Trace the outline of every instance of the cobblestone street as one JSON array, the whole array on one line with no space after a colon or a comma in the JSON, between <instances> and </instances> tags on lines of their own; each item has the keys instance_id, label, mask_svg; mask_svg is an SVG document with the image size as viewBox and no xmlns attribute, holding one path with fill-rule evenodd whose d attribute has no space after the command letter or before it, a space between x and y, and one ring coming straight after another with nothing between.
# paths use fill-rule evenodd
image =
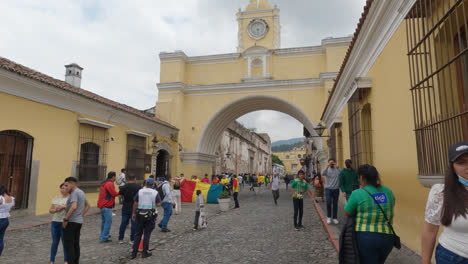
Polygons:
<instances>
[{"instance_id":1,"label":"cobblestone street","mask_svg":"<svg viewBox=\"0 0 468 264\"><path fill-rule=\"evenodd\" d=\"M150 248L154 255L147 259L138 258L132 262L129 258L131 247L128 243L128 230L125 244L118 244L117 239L120 220L120 212L114 217L111 231L113 242L105 244L98 243L98 238L100 230L100 215L86 217L81 236L81 263L231 263L337 263L337 253L331 244L311 201L307 199L304 204L304 218L303 222L305 229L299 232L294 230L292 222L293 206L289 192L282 190L278 206L274 205L271 193L263 188L257 196L245 189L240 195L240 209L220 213L217 204L208 204L208 229L197 231L191 231L194 213L192 204L183 204L182 214L172 217L169 226L172 232L168 233L160 233L158 227L152 234ZM51 241L49 224L44 226L23 230L7 232L5 238L5 250L1 260L1 264L18 263L44 263L48 261ZM63 259L62 250L60 246L56 263L60 263Z\"/></svg>"}]
</instances>

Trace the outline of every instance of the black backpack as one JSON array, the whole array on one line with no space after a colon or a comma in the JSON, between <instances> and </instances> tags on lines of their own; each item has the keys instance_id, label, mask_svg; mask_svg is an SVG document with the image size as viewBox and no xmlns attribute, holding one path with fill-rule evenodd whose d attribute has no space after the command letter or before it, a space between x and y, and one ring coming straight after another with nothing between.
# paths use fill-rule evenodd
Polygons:
<instances>
[{"instance_id":1,"label":"black backpack","mask_svg":"<svg viewBox=\"0 0 468 264\"><path fill-rule=\"evenodd\" d=\"M161 199L161 201L164 200L165 196L165 194L163 190L163 185L166 183L164 183L160 184L157 188L157 191Z\"/></svg>"}]
</instances>

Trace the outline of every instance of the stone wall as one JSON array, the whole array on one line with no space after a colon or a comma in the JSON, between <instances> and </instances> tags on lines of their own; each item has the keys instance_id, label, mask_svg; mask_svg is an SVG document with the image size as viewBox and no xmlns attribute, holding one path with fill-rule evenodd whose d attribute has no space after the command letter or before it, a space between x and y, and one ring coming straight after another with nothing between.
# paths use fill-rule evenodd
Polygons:
<instances>
[{"instance_id":1,"label":"stone wall","mask_svg":"<svg viewBox=\"0 0 468 264\"><path fill-rule=\"evenodd\" d=\"M223 172L234 173L238 174L249 173L264 174L271 173L272 169L271 152L271 142L268 134L259 134L248 130L239 123L234 120L223 133L218 144L216 164L214 173L219 174Z\"/></svg>"}]
</instances>

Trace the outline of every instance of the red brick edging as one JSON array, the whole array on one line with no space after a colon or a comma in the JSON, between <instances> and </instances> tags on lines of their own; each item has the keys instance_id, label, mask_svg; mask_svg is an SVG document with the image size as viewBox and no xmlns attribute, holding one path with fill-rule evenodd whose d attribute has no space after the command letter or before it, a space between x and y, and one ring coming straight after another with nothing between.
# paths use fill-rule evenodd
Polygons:
<instances>
[{"instance_id":1,"label":"red brick edging","mask_svg":"<svg viewBox=\"0 0 468 264\"><path fill-rule=\"evenodd\" d=\"M339 251L339 241L335 239L335 236L329 225L327 224L326 219L326 218L323 213L322 210L315 200L313 200L313 201L315 208L321 219L324 227L328 234L330 242L332 243L335 248L338 253Z\"/></svg>"},{"instance_id":2,"label":"red brick edging","mask_svg":"<svg viewBox=\"0 0 468 264\"><path fill-rule=\"evenodd\" d=\"M11 229L7 229L6 232L11 232L23 230L33 228L51 224L51 221L46 222L33 225L25 226L23 226L16 228ZM92 216L100 214L100 212L94 212L96 213L92 213L85 215L88 216ZM114 209L111 211L115 212L121 209Z\"/></svg>"}]
</instances>

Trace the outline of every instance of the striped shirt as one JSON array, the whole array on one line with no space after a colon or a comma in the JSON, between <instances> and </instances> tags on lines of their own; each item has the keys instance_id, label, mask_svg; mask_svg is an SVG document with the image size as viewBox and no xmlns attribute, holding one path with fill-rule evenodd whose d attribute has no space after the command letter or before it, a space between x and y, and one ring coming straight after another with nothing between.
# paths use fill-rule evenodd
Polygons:
<instances>
[{"instance_id":1,"label":"striped shirt","mask_svg":"<svg viewBox=\"0 0 468 264\"><path fill-rule=\"evenodd\" d=\"M359 232L375 232L379 233L392 234L392 232L386 221L382 212L371 196L363 189L360 189L353 191L345 207L345 211L356 216L356 226L355 230ZM393 213L395 202L395 198L392 191L388 187L382 186L378 188L368 185L364 188L372 194L385 212L391 223L393 222Z\"/></svg>"}]
</instances>

